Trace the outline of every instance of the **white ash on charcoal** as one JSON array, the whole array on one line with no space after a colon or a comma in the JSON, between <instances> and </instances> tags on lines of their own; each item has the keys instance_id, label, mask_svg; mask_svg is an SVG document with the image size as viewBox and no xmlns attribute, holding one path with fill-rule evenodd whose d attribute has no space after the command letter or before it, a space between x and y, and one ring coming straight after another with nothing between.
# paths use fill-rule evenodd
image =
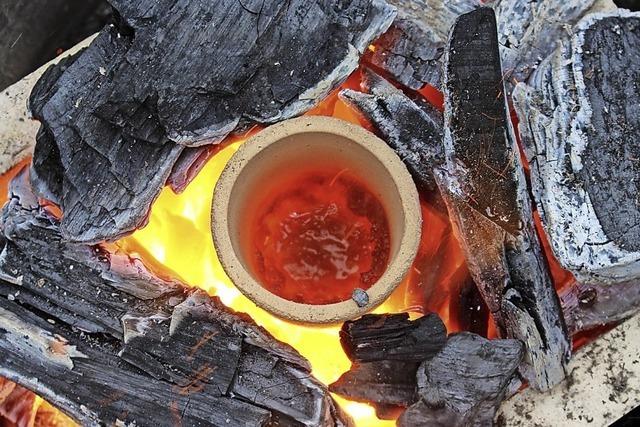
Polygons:
<instances>
[{"instance_id":1,"label":"white ash on charcoal","mask_svg":"<svg viewBox=\"0 0 640 427\"><path fill-rule=\"evenodd\" d=\"M389 0L389 2L398 8L398 15L387 32L380 37L375 43L375 49L365 55L365 61L377 68L383 70L396 81L411 89L419 89L428 84L440 88L442 70L441 58L445 48L447 35L451 26L459 15L475 9L482 5L482 0Z\"/></svg>"},{"instance_id":2,"label":"white ash on charcoal","mask_svg":"<svg viewBox=\"0 0 640 427\"><path fill-rule=\"evenodd\" d=\"M402 426L435 425L453 426L474 425L490 425L496 410L504 399L513 393L521 383L517 376L516 371L524 356L523 344L516 340L489 340L471 333L456 334L446 337L446 329L436 314L428 314L411 322L407 314L389 314L385 315L367 315L354 321L347 322L341 332L341 342L352 363L351 369L342 375L340 379L330 386L331 391L374 406L379 417L386 418L402 413L398 424Z\"/></svg>"},{"instance_id":3,"label":"white ash on charcoal","mask_svg":"<svg viewBox=\"0 0 640 427\"><path fill-rule=\"evenodd\" d=\"M441 426L446 427L489 426L493 425L493 419L502 401L516 392L521 384L516 373L525 353L522 343L516 340L489 340L474 334L463 332L449 337L445 346L435 357L424 362L418 370L417 380L419 400L405 411L397 422L399 427L422 426Z\"/></svg>"},{"instance_id":4,"label":"white ash on charcoal","mask_svg":"<svg viewBox=\"0 0 640 427\"><path fill-rule=\"evenodd\" d=\"M534 226L526 181L512 127L503 84L495 14L491 8L482 8L459 17L451 32L445 60L445 165L436 175L472 276L497 324L502 336L521 340L525 344L526 356L520 370L531 386L545 391L563 380L571 348L560 307Z\"/></svg>"},{"instance_id":5,"label":"white ash on charcoal","mask_svg":"<svg viewBox=\"0 0 640 427\"><path fill-rule=\"evenodd\" d=\"M418 89L428 84L437 87L441 87L443 54L449 29L459 15L470 12L484 5L493 7L497 14L499 38L503 60L507 91L511 91L515 82L527 80L530 74L555 48L558 42L580 19L593 12L617 9L612 0L488 0L412 0L408 1L390 1L398 7L398 15L389 29L375 44L375 49L365 56L366 61L377 68L383 70L396 81L411 89Z\"/></svg>"},{"instance_id":6,"label":"white ash on charcoal","mask_svg":"<svg viewBox=\"0 0 640 427\"><path fill-rule=\"evenodd\" d=\"M592 15L581 22L574 30L574 35L566 40L539 68L530 80L530 86L519 83L514 92L514 103L521 121L520 130L531 169L533 193L554 253L564 268L570 270L583 285L601 286L640 280L640 204L638 197L640 186L640 149L637 143L640 139L640 58L636 52L640 41L640 14L621 11Z\"/></svg>"},{"instance_id":7,"label":"white ash on charcoal","mask_svg":"<svg viewBox=\"0 0 640 427\"><path fill-rule=\"evenodd\" d=\"M547 56L553 52L558 45L559 41L572 32L572 27L584 17L594 12L618 9L612 0L541 0L537 1L523 0L499 0L492 3L497 14L499 40L507 90L511 91L516 82L527 81L530 75Z\"/></svg>"},{"instance_id":8,"label":"white ash on charcoal","mask_svg":"<svg viewBox=\"0 0 640 427\"><path fill-rule=\"evenodd\" d=\"M392 147L408 168L420 192L424 195L431 195L438 192L432 170L444 161L442 141L444 135L442 114L432 106L424 101L410 98L383 78L369 70L365 70L363 80L363 88L367 93L346 89L340 92L340 98L360 111L370 120L386 142Z\"/></svg>"},{"instance_id":9,"label":"white ash on charcoal","mask_svg":"<svg viewBox=\"0 0 640 427\"><path fill-rule=\"evenodd\" d=\"M33 181L38 194L60 205L64 212L60 233L67 239L87 243L117 238L143 225L150 207L185 148L217 143L236 130L246 128L254 123L272 123L301 114L314 106L340 84L357 68L360 57L374 39L388 28L395 15L395 9L382 0L326 1L223 1L201 2L160 0L151 5L127 0L111 0L119 19L116 25L106 27L86 50L48 70L35 87L30 103L32 114L43 123L34 154Z\"/></svg>"},{"instance_id":10,"label":"white ash on charcoal","mask_svg":"<svg viewBox=\"0 0 640 427\"><path fill-rule=\"evenodd\" d=\"M11 198L2 213L2 248L0 262L0 375L39 394L83 425L147 424L152 425L268 425L275 420L287 425L306 426L347 426L352 422L339 411L326 388L311 375L309 363L290 347L277 341L245 315L233 313L216 300L199 291L188 290L179 284L156 278L142 266L100 247L66 242L61 235L58 221L37 205L37 200L28 187L28 179L24 174L12 183Z\"/></svg>"}]
</instances>

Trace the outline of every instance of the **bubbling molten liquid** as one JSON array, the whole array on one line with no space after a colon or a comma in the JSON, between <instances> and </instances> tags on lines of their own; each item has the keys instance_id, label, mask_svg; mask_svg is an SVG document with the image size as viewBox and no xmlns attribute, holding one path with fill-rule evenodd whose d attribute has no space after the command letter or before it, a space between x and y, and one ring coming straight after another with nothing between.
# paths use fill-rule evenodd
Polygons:
<instances>
[{"instance_id":1,"label":"bubbling molten liquid","mask_svg":"<svg viewBox=\"0 0 640 427\"><path fill-rule=\"evenodd\" d=\"M271 292L287 300L314 305L334 303L350 299L355 288L368 289L382 276L388 264L390 245L389 227L385 210L378 198L368 189L366 185L346 169L338 169L324 166L310 168L288 176L276 186L265 194L249 218L251 240L249 257L254 271L262 285Z\"/></svg>"}]
</instances>

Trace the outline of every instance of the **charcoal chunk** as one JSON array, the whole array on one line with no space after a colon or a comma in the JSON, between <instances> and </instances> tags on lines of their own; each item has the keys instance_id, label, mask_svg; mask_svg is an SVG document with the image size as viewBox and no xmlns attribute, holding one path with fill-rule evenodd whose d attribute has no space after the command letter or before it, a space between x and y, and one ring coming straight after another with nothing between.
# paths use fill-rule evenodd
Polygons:
<instances>
[{"instance_id":1,"label":"charcoal chunk","mask_svg":"<svg viewBox=\"0 0 640 427\"><path fill-rule=\"evenodd\" d=\"M524 356L523 344L515 340L488 340L477 335L465 332L450 336L446 345L434 358L423 363L419 368L417 378L420 401L408 409L399 420L398 425L402 427L421 425L454 426L483 426L492 425L494 416L501 402L517 390L520 383L516 376L516 371Z\"/></svg>"},{"instance_id":2,"label":"charcoal chunk","mask_svg":"<svg viewBox=\"0 0 640 427\"><path fill-rule=\"evenodd\" d=\"M433 174L433 169L443 163L444 159L442 144L444 134L442 114L429 104L411 99L383 78L370 71L366 71L364 79L364 89L369 93L363 93L348 89L340 92L341 99L363 112L366 117L372 122L385 141L392 147L408 168L418 188L424 196L438 191Z\"/></svg>"},{"instance_id":3,"label":"charcoal chunk","mask_svg":"<svg viewBox=\"0 0 640 427\"><path fill-rule=\"evenodd\" d=\"M345 322L340 333L341 344L352 361L367 362L386 360L413 361L419 362L431 357L441 349L446 339L446 329L443 323L437 315L432 313L411 321L407 313L400 314L380 315L366 315L357 320Z\"/></svg>"},{"instance_id":4,"label":"charcoal chunk","mask_svg":"<svg viewBox=\"0 0 640 427\"><path fill-rule=\"evenodd\" d=\"M324 1L218 1L203 2L160 0L149 4L128 0L111 0L120 20L103 30L90 46L69 64L56 66L41 79L31 98L30 109L48 132L39 144L50 145L53 140L58 148L60 164L48 160L53 149L37 148L35 164L56 166L58 170L45 173L42 165L33 171L34 186L43 197L55 195L64 212L60 230L66 239L88 243L117 238L143 225L151 204L166 181L184 148L218 143L237 128L245 128L253 123L269 124L304 113L325 97L356 69L360 56L375 37L387 29L396 11L382 0Z\"/></svg>"},{"instance_id":5,"label":"charcoal chunk","mask_svg":"<svg viewBox=\"0 0 640 427\"><path fill-rule=\"evenodd\" d=\"M416 401L416 375L420 362L405 362L394 360L385 360L372 362L357 362L335 382L329 386L330 391L347 397L350 399L371 404L375 407L383 410L387 407L401 407L406 408Z\"/></svg>"},{"instance_id":6,"label":"charcoal chunk","mask_svg":"<svg viewBox=\"0 0 640 427\"><path fill-rule=\"evenodd\" d=\"M542 390L550 389L564 378L570 350L569 340L559 304L534 226L527 186L505 99L494 12L489 8L482 8L459 17L451 33L446 59L445 94L445 166L435 174L466 258L470 272L503 336L518 339L526 344L527 358L520 371L533 387Z\"/></svg>"},{"instance_id":7,"label":"charcoal chunk","mask_svg":"<svg viewBox=\"0 0 640 427\"><path fill-rule=\"evenodd\" d=\"M554 253L564 268L571 271L582 284L598 286L629 282L640 278L640 205L638 201L640 166L637 160L640 156L640 119L638 83L640 79L640 60L635 53L640 39L640 13L619 12L593 15L580 22L572 38L567 40L543 63L532 77L529 85L519 84L514 92L514 103L521 121L520 130L530 164L534 197Z\"/></svg>"}]
</instances>

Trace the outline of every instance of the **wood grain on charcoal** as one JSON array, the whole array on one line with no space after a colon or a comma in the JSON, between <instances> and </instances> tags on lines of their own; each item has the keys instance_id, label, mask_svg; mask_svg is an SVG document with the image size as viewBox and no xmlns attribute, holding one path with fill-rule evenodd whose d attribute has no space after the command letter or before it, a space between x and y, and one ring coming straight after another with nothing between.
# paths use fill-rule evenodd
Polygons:
<instances>
[{"instance_id":1,"label":"wood grain on charcoal","mask_svg":"<svg viewBox=\"0 0 640 427\"><path fill-rule=\"evenodd\" d=\"M562 265L573 273L580 283L597 286L628 282L640 279L640 249L639 242L640 204L638 200L638 162L634 160L640 154L636 142L640 135L638 86L640 79L640 62L634 53L640 41L640 14L620 11L613 13L592 15L577 26L573 37L567 40L539 67L528 85L519 84L514 92L514 103L521 121L520 130L531 168L533 193L554 253Z\"/></svg>"},{"instance_id":2,"label":"wood grain on charcoal","mask_svg":"<svg viewBox=\"0 0 640 427\"><path fill-rule=\"evenodd\" d=\"M407 409L398 421L399 427L424 426L483 426L492 425L494 416L501 402L516 391L520 385L520 381L515 377L515 373L525 354L522 343L516 340L489 340L474 334L466 332L450 336L444 348L433 358L424 362L419 368L417 378L419 401Z\"/></svg>"},{"instance_id":3,"label":"wood grain on charcoal","mask_svg":"<svg viewBox=\"0 0 640 427\"><path fill-rule=\"evenodd\" d=\"M516 82L527 81L531 73L537 68L541 61L551 54L561 41L581 19L591 13L606 10L613 10L617 8L612 0L542 0L538 1L520 0L500 0L493 3L497 15L499 40L505 78L506 87L510 94Z\"/></svg>"},{"instance_id":4,"label":"wood grain on charcoal","mask_svg":"<svg viewBox=\"0 0 640 427\"><path fill-rule=\"evenodd\" d=\"M384 418L389 411L402 410L415 402L416 372L421 362L431 358L442 349L446 341L446 327L436 314L430 313L411 322L407 313L402 314L366 315L358 319L344 323L340 333L341 344L352 363L351 368L329 387L331 391L359 401L368 402L374 406L379 417Z\"/></svg>"},{"instance_id":5,"label":"wood grain on charcoal","mask_svg":"<svg viewBox=\"0 0 640 427\"><path fill-rule=\"evenodd\" d=\"M441 319L435 313L428 314L414 321L410 321L407 313L383 316L373 315L365 315L355 321L348 321L344 323L340 333L341 344L351 360L359 362L369 362L385 360L414 361L419 362L431 357L441 349L446 340L446 328Z\"/></svg>"},{"instance_id":6,"label":"wood grain on charcoal","mask_svg":"<svg viewBox=\"0 0 640 427\"><path fill-rule=\"evenodd\" d=\"M444 160L442 145L443 135L443 118L441 113L433 107L425 102L411 99L383 78L371 71L365 71L363 81L363 88L368 94L348 89L340 91L340 98L360 111L370 120L383 138L394 150L403 161L410 172L421 194L428 196L438 191L433 174L433 169L441 165Z\"/></svg>"},{"instance_id":7,"label":"wood grain on charcoal","mask_svg":"<svg viewBox=\"0 0 640 427\"><path fill-rule=\"evenodd\" d=\"M177 283L156 278L138 262L100 247L67 242L61 236L58 222L39 207L23 173L12 185L11 198L2 213L2 248L0 262L0 375L34 391L63 410L83 425L143 424L150 425L266 425L271 419L288 420L293 425L348 425L350 421L339 413L326 388L311 376L309 364L293 349L277 341L245 315L232 313L218 301L199 291L189 291Z\"/></svg>"},{"instance_id":8,"label":"wood grain on charcoal","mask_svg":"<svg viewBox=\"0 0 640 427\"><path fill-rule=\"evenodd\" d=\"M371 403L381 418L394 411L401 411L399 426L441 425L446 426L490 425L496 410L502 401L522 384L515 373L525 354L523 344L516 340L489 340L471 333L454 334L446 338L444 326L436 314L428 314L411 322L406 315L367 315L346 324L342 330L341 341L352 363L351 369L343 374L339 380L329 386L331 391L354 399ZM399 348L403 351L388 351Z\"/></svg>"},{"instance_id":9,"label":"wood grain on charcoal","mask_svg":"<svg viewBox=\"0 0 640 427\"><path fill-rule=\"evenodd\" d=\"M570 353L570 345L559 304L534 226L526 182L512 128L504 91L494 11L488 7L460 16L452 30L445 60L445 167L437 173L440 188L454 224L471 273L503 336L524 341L527 354L520 371L533 387L543 390L551 388L564 378L564 369Z\"/></svg>"},{"instance_id":10,"label":"wood grain on charcoal","mask_svg":"<svg viewBox=\"0 0 640 427\"><path fill-rule=\"evenodd\" d=\"M43 66L16 83L0 92L0 174L7 172L11 167L32 154L39 125L36 121L30 119L27 109L28 98L33 87L37 81L49 66L54 64L67 57L76 53L88 45L94 37L90 37Z\"/></svg>"},{"instance_id":11,"label":"wood grain on charcoal","mask_svg":"<svg viewBox=\"0 0 640 427\"><path fill-rule=\"evenodd\" d=\"M358 65L359 58L371 41L388 28L396 11L381 0L327 1L228 1L200 2L162 0L149 7L144 3L122 0L112 2L121 17L117 25L105 28L94 42L76 58L47 72L35 89L31 101L31 110L47 132L40 133L34 171L35 187L45 195L53 195L64 211L61 230L64 237L73 241L92 242L116 238L142 225L153 202L184 148L216 143L235 130L256 123L271 123L301 114L312 107L343 81ZM55 173L37 165L57 166Z\"/></svg>"},{"instance_id":12,"label":"wood grain on charcoal","mask_svg":"<svg viewBox=\"0 0 640 427\"><path fill-rule=\"evenodd\" d=\"M398 15L387 32L376 41L374 50L365 54L365 60L375 67L385 71L391 77L398 82L411 89L418 89L428 84L436 87L440 87L442 68L441 58L445 48L447 35L452 24L459 15L470 11L478 7L482 4L481 0L390 0L389 2L398 8Z\"/></svg>"}]
</instances>

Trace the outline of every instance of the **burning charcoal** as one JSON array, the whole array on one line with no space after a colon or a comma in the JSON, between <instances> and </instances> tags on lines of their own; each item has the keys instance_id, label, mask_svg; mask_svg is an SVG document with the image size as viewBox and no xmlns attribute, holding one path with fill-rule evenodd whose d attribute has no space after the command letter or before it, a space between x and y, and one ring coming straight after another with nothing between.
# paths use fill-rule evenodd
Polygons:
<instances>
[{"instance_id":1,"label":"burning charcoal","mask_svg":"<svg viewBox=\"0 0 640 427\"><path fill-rule=\"evenodd\" d=\"M505 100L494 12L488 7L460 16L452 30L446 60L445 93L445 146L446 166L437 175L439 185L454 224L472 276L504 336L519 339L525 343L527 356L521 368L522 373L532 386L541 390L549 389L563 379L570 346L556 293L535 232L526 183Z\"/></svg>"},{"instance_id":2,"label":"burning charcoal","mask_svg":"<svg viewBox=\"0 0 640 427\"><path fill-rule=\"evenodd\" d=\"M353 400L369 403L383 411L392 407L407 407L416 401L416 375L420 362L405 362L394 360L385 360L372 362L357 362L334 383L329 386L330 391L347 397Z\"/></svg>"},{"instance_id":3,"label":"burning charcoal","mask_svg":"<svg viewBox=\"0 0 640 427\"><path fill-rule=\"evenodd\" d=\"M489 340L467 332L450 336L443 350L432 359L425 362L419 368L417 378L420 401L408 409L399 419L398 426L405 427L423 425L450 426L481 426L492 425L494 416L501 402L518 389L520 383L515 373L524 356L523 344L515 340Z\"/></svg>"},{"instance_id":4,"label":"burning charcoal","mask_svg":"<svg viewBox=\"0 0 640 427\"><path fill-rule=\"evenodd\" d=\"M398 82L412 89L418 89L428 84L439 87L441 79L441 58L445 45L448 31L458 15L468 12L482 5L482 0L443 1L439 0L388 0L398 8L398 15L387 32L375 42L375 49L365 55L365 60L372 65L385 71Z\"/></svg>"},{"instance_id":5,"label":"burning charcoal","mask_svg":"<svg viewBox=\"0 0 640 427\"><path fill-rule=\"evenodd\" d=\"M308 372L285 362L265 349L250 345L246 345L237 370L232 389L234 395L275 411L280 414L298 422L294 425L304 425L308 426L323 425L319 421L323 415L323 411L327 410L336 411L331 399L325 388L315 383L307 383ZM317 404L322 404L319 411Z\"/></svg>"},{"instance_id":6,"label":"burning charcoal","mask_svg":"<svg viewBox=\"0 0 640 427\"><path fill-rule=\"evenodd\" d=\"M0 378L0 405L5 401L8 396L12 393L16 386L16 384L1 377Z\"/></svg>"},{"instance_id":7,"label":"burning charcoal","mask_svg":"<svg viewBox=\"0 0 640 427\"><path fill-rule=\"evenodd\" d=\"M351 421L339 411L326 388L311 375L309 363L290 347L276 340L245 315L236 314L202 292L185 289L181 284L158 279L141 265L101 248L66 242L61 236L58 222L38 206L36 197L28 192L24 173L12 184L10 200L2 211L0 272L0 372L63 408L82 425L146 424L153 425L265 425L273 419L287 420L290 425L316 425L347 426Z\"/></svg>"},{"instance_id":8,"label":"burning charcoal","mask_svg":"<svg viewBox=\"0 0 640 427\"><path fill-rule=\"evenodd\" d=\"M596 284L586 285L577 282L560 292L561 304L569 331L573 334L626 319L640 310L640 287L637 279L632 281L613 285L600 285Z\"/></svg>"},{"instance_id":9,"label":"burning charcoal","mask_svg":"<svg viewBox=\"0 0 640 427\"><path fill-rule=\"evenodd\" d=\"M390 410L394 412L399 407L406 407L415 402L416 372L420 363L433 357L444 346L446 339L446 328L438 316L434 314L429 314L413 321L409 320L408 313L384 315L366 315L357 320L345 322L341 331L341 343L347 354L353 363L351 369L343 374L338 381L329 386L331 391L348 397L355 400L370 403L382 414Z\"/></svg>"},{"instance_id":10,"label":"burning charcoal","mask_svg":"<svg viewBox=\"0 0 640 427\"><path fill-rule=\"evenodd\" d=\"M468 275L468 271L463 271L467 275L461 280L461 284L457 294L457 298L451 298L449 310L450 310L450 316L456 318L460 323L461 330L472 332L486 337L489 319L489 310L473 279Z\"/></svg>"},{"instance_id":11,"label":"burning charcoal","mask_svg":"<svg viewBox=\"0 0 640 427\"><path fill-rule=\"evenodd\" d=\"M401 314L379 315L366 315L357 320L345 322L340 333L341 344L351 360L355 362L370 362L386 360L409 361L421 362L431 357L441 349L446 340L446 329L443 323L437 315L432 313L411 322L407 313Z\"/></svg>"},{"instance_id":12,"label":"burning charcoal","mask_svg":"<svg viewBox=\"0 0 640 427\"><path fill-rule=\"evenodd\" d=\"M394 9L381 0L327 1L217 1L203 2L159 0L151 4L128 0L111 0L120 19L116 25L105 28L89 47L64 65L55 66L43 76L34 90L30 104L31 112L43 125L34 161L34 186L42 197L55 197L64 212L60 230L65 239L87 243L116 238L142 225L152 202L167 179L184 148L217 143L237 128L245 128L253 123L271 123L302 114L330 93L358 66L360 56L377 36L388 28L395 15Z\"/></svg>"},{"instance_id":13,"label":"burning charcoal","mask_svg":"<svg viewBox=\"0 0 640 427\"><path fill-rule=\"evenodd\" d=\"M554 51L560 41L570 32L570 28L577 23L580 19L593 12L604 10L613 10L617 8L612 0L543 0L539 1L521 0L501 0L494 3L498 22L499 41L505 74L505 82L510 92L514 84L520 81L526 81L531 73L537 68L541 61Z\"/></svg>"},{"instance_id":14,"label":"burning charcoal","mask_svg":"<svg viewBox=\"0 0 640 427\"><path fill-rule=\"evenodd\" d=\"M514 102L521 120L520 130L530 163L534 197L554 253L562 265L573 273L579 282L598 287L639 280L640 275L640 208L638 204L640 141L640 95L636 87L640 78L640 58L637 54L637 47L640 43L640 14L620 10L614 13L593 15L580 22L574 31L575 35L558 49L540 66L530 81L531 87L520 83L514 92Z\"/></svg>"},{"instance_id":15,"label":"burning charcoal","mask_svg":"<svg viewBox=\"0 0 640 427\"><path fill-rule=\"evenodd\" d=\"M384 139L396 152L404 162L412 175L420 191L427 194L436 192L437 188L433 175L433 169L443 162L442 144L443 134L443 121L442 114L430 105L413 101L383 78L367 70L364 83L369 94L362 93L351 90L343 90L340 94L341 99L362 111L365 115L376 127Z\"/></svg>"},{"instance_id":16,"label":"burning charcoal","mask_svg":"<svg viewBox=\"0 0 640 427\"><path fill-rule=\"evenodd\" d=\"M200 171L209 159L218 152L220 145L209 145L200 147L189 147L184 149L174 165L170 175L167 179L166 184L177 194L181 193L191 181Z\"/></svg>"}]
</instances>

